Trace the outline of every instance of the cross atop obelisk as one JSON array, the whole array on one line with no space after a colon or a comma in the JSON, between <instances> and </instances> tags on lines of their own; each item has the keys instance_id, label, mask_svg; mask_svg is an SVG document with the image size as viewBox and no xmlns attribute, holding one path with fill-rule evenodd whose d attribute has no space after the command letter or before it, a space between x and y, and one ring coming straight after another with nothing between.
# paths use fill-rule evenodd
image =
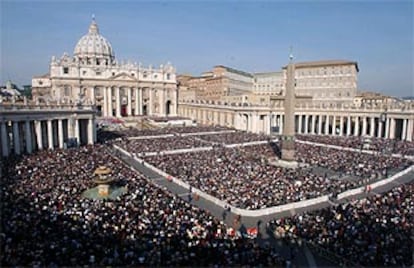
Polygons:
<instances>
[{"instance_id":1,"label":"cross atop obelisk","mask_svg":"<svg viewBox=\"0 0 414 268\"><path fill-rule=\"evenodd\" d=\"M286 91L285 96L284 102L285 120L285 125L283 129L281 148L282 156L282 160L289 161L294 161L295 159L294 139L295 133L295 118L294 114L295 104L295 66L293 60L292 47L290 47L290 53L289 57L290 61L287 67Z\"/></svg>"}]
</instances>

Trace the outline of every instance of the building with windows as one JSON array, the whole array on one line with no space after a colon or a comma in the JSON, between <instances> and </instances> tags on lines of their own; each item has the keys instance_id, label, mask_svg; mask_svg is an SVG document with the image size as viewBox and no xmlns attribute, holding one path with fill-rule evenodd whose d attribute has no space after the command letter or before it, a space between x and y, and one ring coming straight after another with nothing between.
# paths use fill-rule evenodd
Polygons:
<instances>
[{"instance_id":1,"label":"building with windows","mask_svg":"<svg viewBox=\"0 0 414 268\"><path fill-rule=\"evenodd\" d=\"M155 68L151 66L145 67L135 62L117 62L114 51L109 41L100 34L97 22L93 19L88 32L77 43L72 57L65 52L61 58L52 57L48 74L32 78L32 90L33 98L40 101L54 100L60 103L69 103L80 102L94 104L101 116L117 116L115 117L142 115L157 115L161 116L176 115L177 109L177 93L176 70L170 63Z\"/></svg>"}]
</instances>

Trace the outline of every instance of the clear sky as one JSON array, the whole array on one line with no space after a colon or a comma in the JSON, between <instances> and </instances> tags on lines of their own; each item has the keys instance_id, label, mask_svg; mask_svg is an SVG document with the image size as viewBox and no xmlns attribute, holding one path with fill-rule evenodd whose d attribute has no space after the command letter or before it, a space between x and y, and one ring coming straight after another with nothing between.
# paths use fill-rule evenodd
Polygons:
<instances>
[{"instance_id":1,"label":"clear sky","mask_svg":"<svg viewBox=\"0 0 414 268\"><path fill-rule=\"evenodd\" d=\"M357 61L360 69L358 85L359 89L380 92L396 96L414 96L413 1L291 1L152 1L11 1L0 0L1 18L1 53L0 82L4 85L6 80L10 79L20 86L31 83L31 76L46 74L51 56L60 57L65 51L71 55L79 38L87 32L93 13L100 28L100 33L110 41L115 52L117 60L130 60L158 66L169 61L177 67L177 72L196 75L209 70L215 65L223 65L250 72L277 71L288 62L289 47L292 46L296 61L339 59Z\"/></svg>"}]
</instances>

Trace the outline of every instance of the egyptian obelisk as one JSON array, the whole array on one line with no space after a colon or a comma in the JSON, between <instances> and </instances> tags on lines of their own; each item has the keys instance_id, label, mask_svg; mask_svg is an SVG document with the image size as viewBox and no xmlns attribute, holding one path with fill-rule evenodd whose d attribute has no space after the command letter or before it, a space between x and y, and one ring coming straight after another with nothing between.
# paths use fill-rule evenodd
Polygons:
<instances>
[{"instance_id":1,"label":"egyptian obelisk","mask_svg":"<svg viewBox=\"0 0 414 268\"><path fill-rule=\"evenodd\" d=\"M295 118L294 114L295 106L295 66L293 62L293 56L291 52L290 57L290 61L287 67L286 91L284 101L284 106L285 118L282 137L281 150L281 156L282 160L287 161L295 161L295 143L294 139L295 135Z\"/></svg>"}]
</instances>

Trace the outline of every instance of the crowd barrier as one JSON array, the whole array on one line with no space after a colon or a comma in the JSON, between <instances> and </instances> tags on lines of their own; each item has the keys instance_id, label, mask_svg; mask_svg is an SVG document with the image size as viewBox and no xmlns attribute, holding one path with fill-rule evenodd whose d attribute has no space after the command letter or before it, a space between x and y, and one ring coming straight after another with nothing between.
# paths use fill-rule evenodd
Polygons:
<instances>
[{"instance_id":1,"label":"crowd barrier","mask_svg":"<svg viewBox=\"0 0 414 268\"><path fill-rule=\"evenodd\" d=\"M307 207L329 201L329 195L326 195L319 197L278 206L271 207L262 209L252 210L243 209L232 206L227 203L196 188L191 187L193 195L195 193L207 200L223 208L223 209L230 208L233 213L249 217L258 217L283 212L287 212L301 208ZM144 163L146 167L150 169L165 178L190 191L190 185L183 181L172 176L139 158L116 145L113 145L115 149L139 163ZM389 178L371 184L371 189L374 189L385 184L389 183L414 170L414 165L396 174ZM338 194L337 199L340 200L354 195L363 193L365 190L365 186L363 186L358 188L349 190L342 193Z\"/></svg>"},{"instance_id":2,"label":"crowd barrier","mask_svg":"<svg viewBox=\"0 0 414 268\"><path fill-rule=\"evenodd\" d=\"M174 137L174 134L164 134L166 135L161 135L145 136L140 136L132 137L128 137L128 140L138 140L151 139L166 138L170 137Z\"/></svg>"},{"instance_id":3,"label":"crowd barrier","mask_svg":"<svg viewBox=\"0 0 414 268\"><path fill-rule=\"evenodd\" d=\"M235 130L225 130L221 131L217 131L201 132L187 133L183 133L179 135L183 137L187 136L190 136L205 135L224 134L222 133L233 133L237 131Z\"/></svg>"}]
</instances>

